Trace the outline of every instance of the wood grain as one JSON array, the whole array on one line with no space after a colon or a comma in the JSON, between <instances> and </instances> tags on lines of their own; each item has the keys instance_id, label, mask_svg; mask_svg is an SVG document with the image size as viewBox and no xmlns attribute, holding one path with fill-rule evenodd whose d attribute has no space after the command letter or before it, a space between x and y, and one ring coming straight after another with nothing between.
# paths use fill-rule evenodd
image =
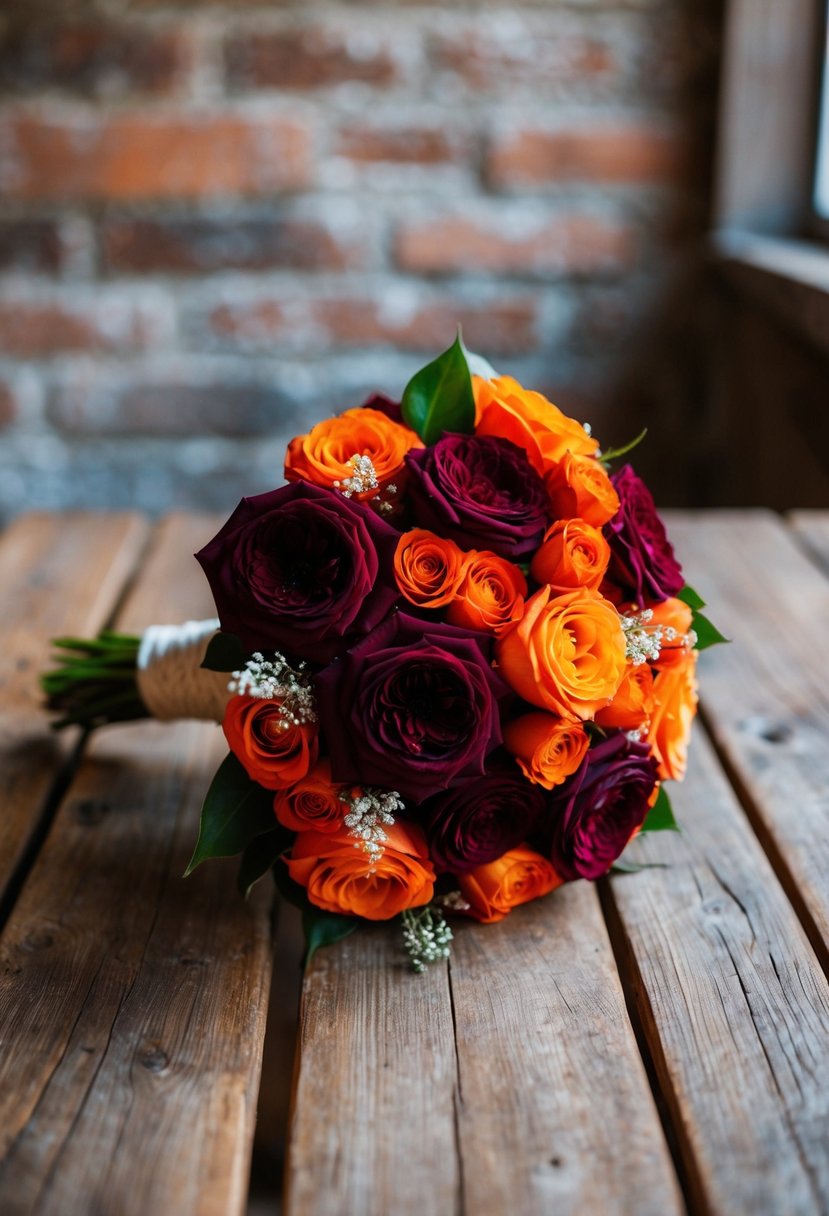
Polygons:
<instances>
[{"instance_id":1,"label":"wood grain","mask_svg":"<svg viewBox=\"0 0 829 1216\"><path fill-rule=\"evenodd\" d=\"M694 1210L726 1216L783 1213L806 1216L829 1209L829 986L798 920L747 821L705 735L697 729L685 783L672 786L671 796L683 830L633 842L628 851L630 858L669 866L612 879L611 924L625 972L680 1145Z\"/></svg>"},{"instance_id":2,"label":"wood grain","mask_svg":"<svg viewBox=\"0 0 829 1216\"><path fill-rule=\"evenodd\" d=\"M802 510L792 512L787 519L788 526L795 538L824 573L829 575L829 511Z\"/></svg>"},{"instance_id":3,"label":"wood grain","mask_svg":"<svg viewBox=\"0 0 829 1216\"><path fill-rule=\"evenodd\" d=\"M232 866L208 864L186 881L180 878L195 839L200 803L213 770L225 751L220 731L208 724L146 724L100 731L86 755L0 941L0 1005L4 1009L0 1085L0 1205L5 1214L75 1214L173 1212L228 1216L244 1210L270 970L269 890L261 890L247 906L236 894ZM211 521L179 518L166 524L118 623L125 628L210 612L209 593L189 554L214 530Z\"/></svg>"},{"instance_id":4,"label":"wood grain","mask_svg":"<svg viewBox=\"0 0 829 1216\"><path fill-rule=\"evenodd\" d=\"M826 791L829 786L829 650L821 642L821 631L829 617L829 582L795 544L780 519L767 512L710 512L692 516L668 515L670 531L688 578L708 602L710 615L733 642L702 655L700 666L702 707L717 747L750 812L752 823L805 927L825 969L829 967L829 834L826 830Z\"/></svg>"},{"instance_id":5,"label":"wood grain","mask_svg":"<svg viewBox=\"0 0 829 1216\"><path fill-rule=\"evenodd\" d=\"M591 1213L665 1216L683 1210L675 1176L643 1065L636 1046L595 888L584 883L564 886L549 897L513 911L505 921L489 926L460 926L450 967L459 1071L459 1139L463 1168L464 1213L532 1216Z\"/></svg>"},{"instance_id":6,"label":"wood grain","mask_svg":"<svg viewBox=\"0 0 829 1216\"><path fill-rule=\"evenodd\" d=\"M362 930L336 945L319 950L306 972L303 988L293 1110L285 1182L285 1216L339 1216L350 1212L364 1216L416 1216L460 1213L458 1149L454 1133L457 1066L446 964L436 964L420 977L411 974L399 943L397 925Z\"/></svg>"},{"instance_id":7,"label":"wood grain","mask_svg":"<svg viewBox=\"0 0 829 1216\"><path fill-rule=\"evenodd\" d=\"M93 635L106 624L135 565L148 533L147 525L136 516L71 514L60 518L34 513L15 520L0 538L0 618L3 640L0 650L0 794L4 811L0 819L0 900L16 873L54 785L79 737L75 731L57 738L49 733L47 719L42 709L38 673L48 665L51 638L59 634Z\"/></svg>"}]
</instances>

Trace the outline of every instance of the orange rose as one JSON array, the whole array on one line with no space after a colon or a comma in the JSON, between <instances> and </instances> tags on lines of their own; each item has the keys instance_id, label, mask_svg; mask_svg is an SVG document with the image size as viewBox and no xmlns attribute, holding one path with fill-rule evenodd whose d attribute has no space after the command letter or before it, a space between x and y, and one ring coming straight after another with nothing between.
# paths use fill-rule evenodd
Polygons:
<instances>
[{"instance_id":1,"label":"orange rose","mask_svg":"<svg viewBox=\"0 0 829 1216\"><path fill-rule=\"evenodd\" d=\"M313 723L287 726L281 714L279 702L248 696L234 696L228 701L222 726L230 748L252 779L265 788L274 790L288 788L304 777L316 760L318 752L317 725Z\"/></svg>"},{"instance_id":2,"label":"orange rose","mask_svg":"<svg viewBox=\"0 0 829 1216\"><path fill-rule=\"evenodd\" d=\"M543 712L524 714L503 727L503 737L506 748L515 758L524 775L532 782L550 790L578 769L589 745L589 738L581 724L563 720Z\"/></svg>"},{"instance_id":3,"label":"orange rose","mask_svg":"<svg viewBox=\"0 0 829 1216\"><path fill-rule=\"evenodd\" d=\"M412 529L401 536L394 555L394 574L399 589L408 600L419 607L434 608L445 606L454 598L463 577L466 555L452 540L442 538L425 529Z\"/></svg>"},{"instance_id":4,"label":"orange rose","mask_svg":"<svg viewBox=\"0 0 829 1216\"><path fill-rule=\"evenodd\" d=\"M532 561L531 573L536 582L549 584L556 593L563 593L581 587L598 590L606 572L610 557L610 548L600 530L578 517L557 521L548 530Z\"/></svg>"},{"instance_id":5,"label":"orange rose","mask_svg":"<svg viewBox=\"0 0 829 1216\"><path fill-rule=\"evenodd\" d=\"M692 628L692 609L678 598L669 598L663 602L649 605L653 614L650 623L651 627L661 626L663 631L662 643L659 658L654 665L657 670L664 670L677 664L681 665L693 646L693 639L689 636Z\"/></svg>"},{"instance_id":6,"label":"orange rose","mask_svg":"<svg viewBox=\"0 0 829 1216\"><path fill-rule=\"evenodd\" d=\"M691 651L659 673L654 682L655 705L647 740L659 765L659 775L664 780L670 779L681 780L685 773L690 732L698 701L696 675L697 652Z\"/></svg>"},{"instance_id":7,"label":"orange rose","mask_svg":"<svg viewBox=\"0 0 829 1216\"><path fill-rule=\"evenodd\" d=\"M616 609L596 591L581 589L556 597L546 585L527 601L523 619L501 635L496 644L496 655L502 674L514 690L527 701L564 718L589 719L612 699L618 688L625 670L626 643Z\"/></svg>"},{"instance_id":8,"label":"orange rose","mask_svg":"<svg viewBox=\"0 0 829 1216\"><path fill-rule=\"evenodd\" d=\"M278 822L289 829L298 832L312 830L327 833L341 830L347 809L339 797L340 791L347 791L350 787L332 783L329 760L319 761L307 775L289 789L277 792L274 799L274 810Z\"/></svg>"},{"instance_id":9,"label":"orange rose","mask_svg":"<svg viewBox=\"0 0 829 1216\"><path fill-rule=\"evenodd\" d=\"M417 825L397 823L384 829L387 835L382 855L372 863L345 828L335 834L309 831L299 833L286 861L291 878L306 888L310 902L326 911L358 916L371 920L387 920L406 909L427 904L432 898L435 873L429 858L425 836Z\"/></svg>"},{"instance_id":10,"label":"orange rose","mask_svg":"<svg viewBox=\"0 0 829 1216\"><path fill-rule=\"evenodd\" d=\"M580 455L588 455L598 450L598 444L577 421L567 416L541 394L525 389L510 376L503 376L488 380L473 376L473 387L476 404L476 434L492 435L510 440L525 451L532 465L543 476L547 468L561 460L567 450Z\"/></svg>"},{"instance_id":11,"label":"orange rose","mask_svg":"<svg viewBox=\"0 0 829 1216\"><path fill-rule=\"evenodd\" d=\"M500 858L457 876L461 893L470 906L469 914L483 923L492 923L503 919L512 908L547 894L560 885L562 881L548 860L526 846L520 846L507 852Z\"/></svg>"},{"instance_id":12,"label":"orange rose","mask_svg":"<svg viewBox=\"0 0 829 1216\"><path fill-rule=\"evenodd\" d=\"M519 568L504 558L487 551L467 554L461 583L447 611L447 619L451 624L472 629L500 633L507 625L520 619L523 613L524 599L528 591L526 579Z\"/></svg>"},{"instance_id":13,"label":"orange rose","mask_svg":"<svg viewBox=\"0 0 829 1216\"><path fill-rule=\"evenodd\" d=\"M578 517L599 528L615 516L620 506L619 497L603 465L594 457L566 452L558 463L549 468L544 476L552 516L557 519L569 519Z\"/></svg>"},{"instance_id":14,"label":"orange rose","mask_svg":"<svg viewBox=\"0 0 829 1216\"><path fill-rule=\"evenodd\" d=\"M654 708L654 684L652 672L646 662L638 665L628 665L618 690L610 704L596 713L595 720L597 724L603 727L628 731L648 729Z\"/></svg>"},{"instance_id":15,"label":"orange rose","mask_svg":"<svg viewBox=\"0 0 829 1216\"><path fill-rule=\"evenodd\" d=\"M413 448L423 446L415 432L391 420L377 410L359 407L318 423L306 434L295 437L288 445L284 473L288 481L304 480L330 488L336 483L344 483L355 474L352 461L355 456L366 456L371 460L378 482L377 486L353 494L354 499L362 501L372 498L403 471L405 454Z\"/></svg>"}]
</instances>

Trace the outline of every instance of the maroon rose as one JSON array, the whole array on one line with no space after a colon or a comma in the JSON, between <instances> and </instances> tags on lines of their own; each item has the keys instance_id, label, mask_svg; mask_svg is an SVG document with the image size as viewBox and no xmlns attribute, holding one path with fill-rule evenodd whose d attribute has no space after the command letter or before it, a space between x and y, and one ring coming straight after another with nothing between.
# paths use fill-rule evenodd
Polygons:
<instances>
[{"instance_id":1,"label":"maroon rose","mask_svg":"<svg viewBox=\"0 0 829 1216\"><path fill-rule=\"evenodd\" d=\"M400 425L407 425L403 418L401 404L382 393L377 392L371 395L362 402L361 408L374 410L384 415L390 420Z\"/></svg>"},{"instance_id":2,"label":"maroon rose","mask_svg":"<svg viewBox=\"0 0 829 1216\"><path fill-rule=\"evenodd\" d=\"M405 459L411 475L408 487L408 499L417 524L453 540L463 548L483 548L511 559L519 559L533 553L540 543L548 522L546 494L543 481L531 465L524 451L508 440L492 436L453 435L446 435L434 445L409 452Z\"/></svg>"},{"instance_id":3,"label":"maroon rose","mask_svg":"<svg viewBox=\"0 0 829 1216\"><path fill-rule=\"evenodd\" d=\"M499 700L510 695L506 686L491 668L491 643L487 635L395 613L369 636L318 674L316 681L319 717L330 754L332 775L336 782L355 782L394 789L417 803L461 778L483 773L485 757L500 744Z\"/></svg>"},{"instance_id":4,"label":"maroon rose","mask_svg":"<svg viewBox=\"0 0 829 1216\"><path fill-rule=\"evenodd\" d=\"M657 764L647 744L633 742L622 732L618 732L591 748L576 773L557 788L548 800L548 812L551 816L550 858L556 871L565 881L580 878L594 880L605 874L624 849L634 830L643 823L648 811L648 802L657 780Z\"/></svg>"},{"instance_id":5,"label":"maroon rose","mask_svg":"<svg viewBox=\"0 0 829 1216\"><path fill-rule=\"evenodd\" d=\"M196 556L205 571L213 593L222 629L238 636L247 650L278 650L319 663L326 663L341 649L376 627L388 614L399 595L391 576L398 533L378 516L331 490L300 481L261 495L243 499L224 527Z\"/></svg>"},{"instance_id":6,"label":"maroon rose","mask_svg":"<svg viewBox=\"0 0 829 1216\"><path fill-rule=\"evenodd\" d=\"M641 605L647 601L662 601L676 594L684 584L683 574L647 486L628 463L611 478L620 500L620 507L616 515L605 527L605 534L611 548L612 557L607 579L621 590L623 596Z\"/></svg>"},{"instance_id":7,"label":"maroon rose","mask_svg":"<svg viewBox=\"0 0 829 1216\"><path fill-rule=\"evenodd\" d=\"M545 799L539 787L531 785L512 768L498 766L426 801L423 807L431 857L439 871L460 873L498 858L527 839L545 812Z\"/></svg>"}]
</instances>

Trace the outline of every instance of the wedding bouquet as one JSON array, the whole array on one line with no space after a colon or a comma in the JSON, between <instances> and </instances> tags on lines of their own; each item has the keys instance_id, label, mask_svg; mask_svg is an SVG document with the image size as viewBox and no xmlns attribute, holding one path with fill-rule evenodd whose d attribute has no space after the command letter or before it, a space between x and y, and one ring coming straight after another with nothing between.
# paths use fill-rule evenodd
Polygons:
<instances>
[{"instance_id":1,"label":"wedding bouquet","mask_svg":"<svg viewBox=\"0 0 829 1216\"><path fill-rule=\"evenodd\" d=\"M220 531L197 555L214 594L218 620L150 629L140 638L104 633L96 641L59 640L64 664L43 678L49 705L68 722L90 727L136 717L210 717L220 721L230 750L208 790L190 871L207 858L239 854L242 892L272 869L282 893L304 906L310 950L366 922L402 917L405 943L417 971L449 951L447 912L489 923L566 882L606 875L635 833L676 827L663 782L682 779L696 699L696 652L721 639L683 575L647 488L629 464L611 468L632 447L602 452L591 432L541 396L467 355L459 337L451 348L413 377L398 404L380 395L320 423L288 444L282 487L243 500Z\"/></svg>"}]
</instances>

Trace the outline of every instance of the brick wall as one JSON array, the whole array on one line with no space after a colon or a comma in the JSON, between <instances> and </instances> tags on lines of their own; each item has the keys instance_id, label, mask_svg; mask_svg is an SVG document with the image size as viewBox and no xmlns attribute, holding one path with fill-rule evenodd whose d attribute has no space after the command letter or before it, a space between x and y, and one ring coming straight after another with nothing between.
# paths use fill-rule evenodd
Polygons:
<instances>
[{"instance_id":1,"label":"brick wall","mask_svg":"<svg viewBox=\"0 0 829 1216\"><path fill-rule=\"evenodd\" d=\"M528 0L474 4L349 3L177 0L6 0L0 30L0 515L28 505L204 505L226 510L238 495L276 485L284 442L316 417L356 403L372 388L398 392L414 369L448 342L460 322L468 344L620 442L630 425L613 413L614 388L684 256L695 249L706 215L719 17L715 0Z\"/></svg>"}]
</instances>

